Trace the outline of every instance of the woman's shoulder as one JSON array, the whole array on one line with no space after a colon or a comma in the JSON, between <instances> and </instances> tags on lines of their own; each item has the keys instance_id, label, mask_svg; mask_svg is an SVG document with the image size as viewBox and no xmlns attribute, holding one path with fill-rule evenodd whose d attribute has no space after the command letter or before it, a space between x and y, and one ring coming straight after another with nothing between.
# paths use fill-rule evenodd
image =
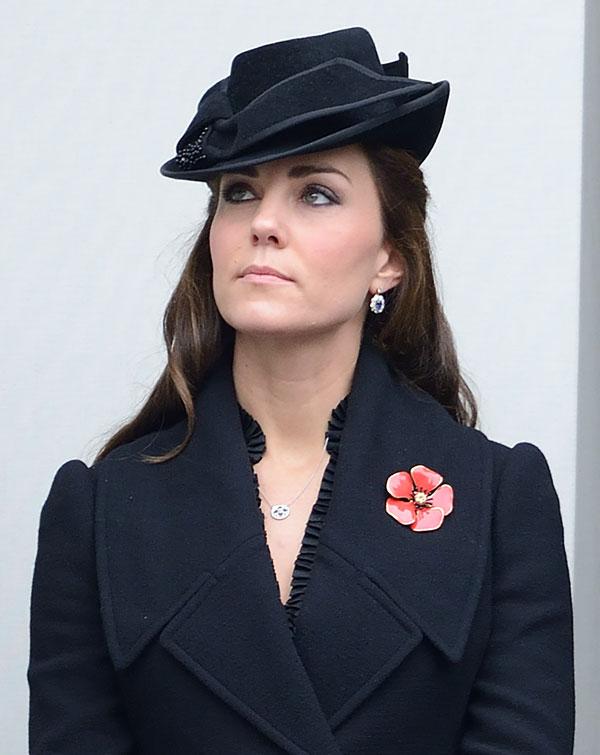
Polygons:
<instances>
[{"instance_id":1,"label":"woman's shoulder","mask_svg":"<svg viewBox=\"0 0 600 755\"><path fill-rule=\"evenodd\" d=\"M480 458L482 462L480 471L489 476L493 515L497 524L505 520L507 524L507 532L518 522L528 519L538 536L543 527L548 527L562 533L562 519L559 499L548 459L543 449L537 444L528 440L521 440L511 445L491 437L480 429L456 424L457 438L462 438L464 442L476 443L482 451Z\"/></svg>"},{"instance_id":2,"label":"woman's shoulder","mask_svg":"<svg viewBox=\"0 0 600 755\"><path fill-rule=\"evenodd\" d=\"M492 475L494 479L494 488L497 495L505 485L523 487L519 491L521 495L528 491L532 492L533 488L541 486L546 487L551 486L554 491L552 474L546 454L538 444L528 440L521 440L511 445L490 436L480 429L467 426L460 426L459 434L464 438L473 438L482 448L492 467Z\"/></svg>"},{"instance_id":3,"label":"woman's shoulder","mask_svg":"<svg viewBox=\"0 0 600 755\"><path fill-rule=\"evenodd\" d=\"M62 462L52 476L42 513L49 508L56 509L67 508L71 501L93 500L95 481L95 475L94 470L79 458L72 458Z\"/></svg>"},{"instance_id":4,"label":"woman's shoulder","mask_svg":"<svg viewBox=\"0 0 600 755\"><path fill-rule=\"evenodd\" d=\"M423 421L428 423L437 432L441 433L453 444L470 446L474 451L477 446L485 457L489 459L493 466L494 476L499 478L521 468L532 469L538 474L552 476L545 453L536 443L523 439L512 445L501 441L479 428L463 424L455 420L441 403L429 394L412 386L407 386L412 397L420 403Z\"/></svg>"},{"instance_id":5,"label":"woman's shoulder","mask_svg":"<svg viewBox=\"0 0 600 755\"><path fill-rule=\"evenodd\" d=\"M559 508L558 499L548 459L545 453L539 445L527 439L522 439L512 445L501 441L479 428L458 423L437 400L428 395L421 395L423 418L444 437L446 443L456 451L457 456L472 459L473 472L489 478L494 503L506 496L520 502L522 507L524 499L537 500L542 511L558 514ZM500 503L506 509L511 503Z\"/></svg>"},{"instance_id":6,"label":"woman's shoulder","mask_svg":"<svg viewBox=\"0 0 600 755\"><path fill-rule=\"evenodd\" d=\"M55 471L38 514L38 540L41 553L51 552L53 548L63 548L70 542L75 542L83 547L90 537L93 529L95 490L95 473L85 462L76 457L63 462Z\"/></svg>"}]
</instances>

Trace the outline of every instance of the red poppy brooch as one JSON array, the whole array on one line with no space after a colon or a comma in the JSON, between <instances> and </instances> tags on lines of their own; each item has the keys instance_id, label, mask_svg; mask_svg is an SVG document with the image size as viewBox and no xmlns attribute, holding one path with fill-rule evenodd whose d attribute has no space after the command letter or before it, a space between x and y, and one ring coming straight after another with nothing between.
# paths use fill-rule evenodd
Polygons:
<instances>
[{"instance_id":1,"label":"red poppy brooch","mask_svg":"<svg viewBox=\"0 0 600 755\"><path fill-rule=\"evenodd\" d=\"M409 472L403 471L395 472L388 477L385 488L390 495L386 501L386 512L403 525L409 525L412 530L420 532L435 530L441 526L446 515L450 514L453 509L453 488L447 483L442 484L443 478L439 473L423 465L414 465Z\"/></svg>"}]
</instances>

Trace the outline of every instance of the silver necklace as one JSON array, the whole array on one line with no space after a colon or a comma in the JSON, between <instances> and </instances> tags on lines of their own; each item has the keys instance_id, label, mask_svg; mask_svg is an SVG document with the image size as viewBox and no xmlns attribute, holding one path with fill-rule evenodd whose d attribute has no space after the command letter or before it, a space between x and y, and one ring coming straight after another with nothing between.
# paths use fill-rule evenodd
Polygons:
<instances>
[{"instance_id":1,"label":"silver necklace","mask_svg":"<svg viewBox=\"0 0 600 755\"><path fill-rule=\"evenodd\" d=\"M326 438L321 457L317 466L304 486L296 496L286 503L272 504L267 498L261 490L261 496L269 506L271 517L275 519L284 519L288 517L290 513L290 505L302 495L314 477L320 467L326 451L328 438Z\"/></svg>"}]
</instances>

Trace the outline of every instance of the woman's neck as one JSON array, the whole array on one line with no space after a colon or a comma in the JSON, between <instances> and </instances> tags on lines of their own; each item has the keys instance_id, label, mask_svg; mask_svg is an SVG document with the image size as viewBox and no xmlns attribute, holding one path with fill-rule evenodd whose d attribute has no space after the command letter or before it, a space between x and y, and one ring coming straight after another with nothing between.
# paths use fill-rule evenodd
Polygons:
<instances>
[{"instance_id":1,"label":"woman's neck","mask_svg":"<svg viewBox=\"0 0 600 755\"><path fill-rule=\"evenodd\" d=\"M291 339L274 339L237 333L233 353L233 380L238 401L260 424L267 442L266 456L280 462L291 469L304 465L313 457L318 457L322 452L324 439L332 409L349 393L360 346L360 335L339 334L335 337L305 340L299 345Z\"/></svg>"}]
</instances>

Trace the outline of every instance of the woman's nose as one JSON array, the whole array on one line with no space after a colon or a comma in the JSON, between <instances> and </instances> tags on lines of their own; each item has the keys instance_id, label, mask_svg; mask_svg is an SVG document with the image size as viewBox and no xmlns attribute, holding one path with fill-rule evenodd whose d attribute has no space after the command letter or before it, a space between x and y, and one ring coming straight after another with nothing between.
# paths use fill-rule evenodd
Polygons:
<instances>
[{"instance_id":1,"label":"woman's nose","mask_svg":"<svg viewBox=\"0 0 600 755\"><path fill-rule=\"evenodd\" d=\"M284 210L281 202L274 198L266 199L262 199L259 204L257 210L252 219L251 226L251 231L254 243L259 244L274 243L280 246L284 246L286 242L285 220L283 216Z\"/></svg>"}]
</instances>

